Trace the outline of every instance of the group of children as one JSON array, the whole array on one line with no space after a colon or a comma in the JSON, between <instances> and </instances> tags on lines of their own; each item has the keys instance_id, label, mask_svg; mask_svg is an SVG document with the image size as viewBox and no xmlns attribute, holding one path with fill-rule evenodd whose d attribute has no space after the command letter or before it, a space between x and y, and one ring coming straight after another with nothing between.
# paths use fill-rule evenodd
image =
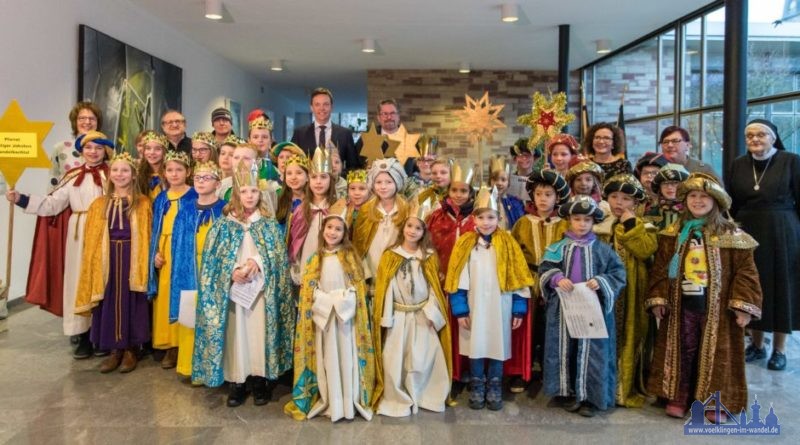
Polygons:
<instances>
[{"instance_id":1,"label":"group of children","mask_svg":"<svg viewBox=\"0 0 800 445\"><path fill-rule=\"evenodd\" d=\"M54 272L63 274L65 334L81 334L80 347L110 352L99 371L132 372L146 343L163 352L162 368L175 369L194 384L216 387L229 382L228 406L240 406L251 393L256 406L268 403L280 376L292 370L291 397L283 411L299 420L324 415L332 420L410 415L420 408L441 413L467 384L469 408L503 409L503 376L510 377L512 393L523 391L536 365L543 370L544 393L566 409L587 417L613 406L640 407L650 395L666 401L666 414L682 418L691 401L721 389L731 412L738 412L748 400L744 371L744 326L760 313L760 287L752 256L756 243L725 216L731 199L713 177L690 173L655 154L645 155L633 173L606 176L602 167L577 155L577 142L569 135L557 135L546 148L552 164L526 172L526 200L510 194L511 166L503 156L490 159L488 185L474 185L474 165L427 156L417 161L419 172L409 177L395 158L377 159L368 170L344 171L337 151L320 147L309 157L295 144L228 140L218 147L208 133L193 136L192 156L168 150L164 137L150 131L142 135L140 159L117 153L102 133L90 132L75 141L85 165L67 173L52 193L44 198L8 191L8 198L30 213L45 217L71 210L66 229L65 267ZM568 330L562 303L581 284L590 290L599 303L608 335L603 338L579 338ZM270 123L262 116L250 122L251 134L269 133ZM528 148L516 145L511 154L522 159Z\"/></svg>"}]
</instances>

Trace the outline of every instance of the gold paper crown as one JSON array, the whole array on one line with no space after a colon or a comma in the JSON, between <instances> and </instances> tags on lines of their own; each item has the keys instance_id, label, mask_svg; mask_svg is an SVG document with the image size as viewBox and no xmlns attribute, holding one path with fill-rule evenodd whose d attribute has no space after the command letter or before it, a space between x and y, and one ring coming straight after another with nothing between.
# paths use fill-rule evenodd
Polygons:
<instances>
[{"instance_id":1,"label":"gold paper crown","mask_svg":"<svg viewBox=\"0 0 800 445\"><path fill-rule=\"evenodd\" d=\"M463 166L461 162L454 162L451 167L451 183L456 182L471 184L474 173L474 169L472 165Z\"/></svg>"},{"instance_id":2,"label":"gold paper crown","mask_svg":"<svg viewBox=\"0 0 800 445\"><path fill-rule=\"evenodd\" d=\"M409 212L409 216L412 216L420 220L425 224L427 219L434 210L433 207L433 201L431 197L427 197L422 203L415 199L410 200L409 202L411 206Z\"/></svg>"},{"instance_id":3,"label":"gold paper crown","mask_svg":"<svg viewBox=\"0 0 800 445\"><path fill-rule=\"evenodd\" d=\"M348 210L346 200L340 199L335 202L328 208L328 212L324 219L326 220L332 217L336 217L342 220L347 227L347 214Z\"/></svg>"},{"instance_id":4,"label":"gold paper crown","mask_svg":"<svg viewBox=\"0 0 800 445\"><path fill-rule=\"evenodd\" d=\"M427 135L423 135L419 140L419 146L420 158L435 158L438 154L438 138L434 136L430 137Z\"/></svg>"},{"instance_id":5,"label":"gold paper crown","mask_svg":"<svg viewBox=\"0 0 800 445\"><path fill-rule=\"evenodd\" d=\"M506 176L510 174L510 167L505 156L495 156L490 159L490 164L489 169L490 175L494 175L495 173L500 171L505 172Z\"/></svg>"},{"instance_id":6,"label":"gold paper crown","mask_svg":"<svg viewBox=\"0 0 800 445\"><path fill-rule=\"evenodd\" d=\"M134 173L136 171L138 164L136 160L127 152L123 152L117 153L111 158L109 165L110 165L118 161L122 161L127 163L132 166Z\"/></svg>"},{"instance_id":7,"label":"gold paper crown","mask_svg":"<svg viewBox=\"0 0 800 445\"><path fill-rule=\"evenodd\" d=\"M273 125L271 121L263 116L260 116L250 121L248 125L250 131L257 129L265 129L269 131L273 131Z\"/></svg>"},{"instance_id":8,"label":"gold paper crown","mask_svg":"<svg viewBox=\"0 0 800 445\"><path fill-rule=\"evenodd\" d=\"M184 152L173 150L168 150L165 157L165 163L171 161L179 162L183 164L188 167L190 166L190 161L188 155Z\"/></svg>"},{"instance_id":9,"label":"gold paper crown","mask_svg":"<svg viewBox=\"0 0 800 445\"><path fill-rule=\"evenodd\" d=\"M291 157L286 161L285 166L287 167L293 165L297 165L299 166L308 172L309 168L309 162L307 157L303 154L296 154Z\"/></svg>"},{"instance_id":10,"label":"gold paper crown","mask_svg":"<svg viewBox=\"0 0 800 445\"><path fill-rule=\"evenodd\" d=\"M166 148L170 145L166 137L157 133L151 130L146 132L142 138L141 143L144 144L151 142L156 142Z\"/></svg>"},{"instance_id":11,"label":"gold paper crown","mask_svg":"<svg viewBox=\"0 0 800 445\"><path fill-rule=\"evenodd\" d=\"M220 169L217 164L212 161L207 161L209 162L198 163L194 166L193 173L195 175L203 173L210 173L214 175L217 179L221 178L221 173Z\"/></svg>"},{"instance_id":12,"label":"gold paper crown","mask_svg":"<svg viewBox=\"0 0 800 445\"><path fill-rule=\"evenodd\" d=\"M490 190L487 186L483 185L480 189L475 199L474 210L475 211L482 209L490 209L499 212L498 201L498 194L497 189L493 186Z\"/></svg>"},{"instance_id":13,"label":"gold paper crown","mask_svg":"<svg viewBox=\"0 0 800 445\"><path fill-rule=\"evenodd\" d=\"M219 145L219 146L224 145L231 145L235 147L241 144L247 142L233 134L229 134Z\"/></svg>"},{"instance_id":14,"label":"gold paper crown","mask_svg":"<svg viewBox=\"0 0 800 445\"><path fill-rule=\"evenodd\" d=\"M204 143L210 147L216 147L216 141L214 137L211 133L207 132L195 132L191 138L194 141L198 141Z\"/></svg>"},{"instance_id":15,"label":"gold paper crown","mask_svg":"<svg viewBox=\"0 0 800 445\"><path fill-rule=\"evenodd\" d=\"M255 187L259 187L258 173L258 169L255 162L250 165L240 160L235 169L233 178L236 187L241 187L246 186Z\"/></svg>"},{"instance_id":16,"label":"gold paper crown","mask_svg":"<svg viewBox=\"0 0 800 445\"><path fill-rule=\"evenodd\" d=\"M351 170L347 173L347 177L346 179L348 183L367 183L367 171L362 169L356 170Z\"/></svg>"},{"instance_id":17,"label":"gold paper crown","mask_svg":"<svg viewBox=\"0 0 800 445\"><path fill-rule=\"evenodd\" d=\"M325 173L332 174L332 168L330 158L330 151L324 148L317 147L311 160L310 164L309 169L311 173Z\"/></svg>"}]
</instances>

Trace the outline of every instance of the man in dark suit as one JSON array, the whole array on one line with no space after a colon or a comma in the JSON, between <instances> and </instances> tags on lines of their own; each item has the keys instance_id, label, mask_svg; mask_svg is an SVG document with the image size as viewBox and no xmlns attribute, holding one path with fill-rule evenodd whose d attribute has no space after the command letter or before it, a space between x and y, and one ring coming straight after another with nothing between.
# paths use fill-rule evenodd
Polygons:
<instances>
[{"instance_id":1,"label":"man in dark suit","mask_svg":"<svg viewBox=\"0 0 800 445\"><path fill-rule=\"evenodd\" d=\"M351 130L331 122L331 115L333 103L332 93L327 88L317 88L311 92L310 108L314 118L312 123L295 129L291 141L303 149L306 154L311 158L316 147L320 146L325 147L331 141L338 149L343 162L345 171L359 168L363 166L362 162L354 145L353 135Z\"/></svg>"}]
</instances>

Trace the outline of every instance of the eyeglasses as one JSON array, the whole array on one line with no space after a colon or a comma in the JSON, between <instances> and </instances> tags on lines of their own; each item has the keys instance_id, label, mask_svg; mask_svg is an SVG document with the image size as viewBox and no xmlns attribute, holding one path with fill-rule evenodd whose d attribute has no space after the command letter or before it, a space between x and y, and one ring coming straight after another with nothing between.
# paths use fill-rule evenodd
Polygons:
<instances>
[{"instance_id":1,"label":"eyeglasses","mask_svg":"<svg viewBox=\"0 0 800 445\"><path fill-rule=\"evenodd\" d=\"M684 142L684 140L680 138L675 138L677 139L665 139L661 141L661 144L664 145L676 145L682 142Z\"/></svg>"},{"instance_id":2,"label":"eyeglasses","mask_svg":"<svg viewBox=\"0 0 800 445\"><path fill-rule=\"evenodd\" d=\"M613 141L613 137L605 136L594 136L593 140L600 141Z\"/></svg>"},{"instance_id":3,"label":"eyeglasses","mask_svg":"<svg viewBox=\"0 0 800 445\"><path fill-rule=\"evenodd\" d=\"M656 171L645 171L641 172L640 176L645 177L655 177L658 173L657 169Z\"/></svg>"},{"instance_id":4,"label":"eyeglasses","mask_svg":"<svg viewBox=\"0 0 800 445\"><path fill-rule=\"evenodd\" d=\"M388 117L395 116L399 113L395 112L381 112L379 113L381 117Z\"/></svg>"},{"instance_id":5,"label":"eyeglasses","mask_svg":"<svg viewBox=\"0 0 800 445\"><path fill-rule=\"evenodd\" d=\"M97 120L97 118L93 116L81 116L76 118L76 120L79 122L96 122Z\"/></svg>"},{"instance_id":6,"label":"eyeglasses","mask_svg":"<svg viewBox=\"0 0 800 445\"><path fill-rule=\"evenodd\" d=\"M205 182L218 179L216 176L212 175L195 175L194 178L194 182Z\"/></svg>"},{"instance_id":7,"label":"eyeglasses","mask_svg":"<svg viewBox=\"0 0 800 445\"><path fill-rule=\"evenodd\" d=\"M175 120L163 121L162 120L162 125L170 126L171 125L177 125L185 123L185 119L173 119Z\"/></svg>"},{"instance_id":8,"label":"eyeglasses","mask_svg":"<svg viewBox=\"0 0 800 445\"><path fill-rule=\"evenodd\" d=\"M197 147L199 148L192 147L191 151L194 153L209 152L210 150L210 148L206 147Z\"/></svg>"},{"instance_id":9,"label":"eyeglasses","mask_svg":"<svg viewBox=\"0 0 800 445\"><path fill-rule=\"evenodd\" d=\"M747 133L745 134L745 138L746 140L759 139L765 139L768 135L769 134L762 132L758 132L760 133Z\"/></svg>"}]
</instances>

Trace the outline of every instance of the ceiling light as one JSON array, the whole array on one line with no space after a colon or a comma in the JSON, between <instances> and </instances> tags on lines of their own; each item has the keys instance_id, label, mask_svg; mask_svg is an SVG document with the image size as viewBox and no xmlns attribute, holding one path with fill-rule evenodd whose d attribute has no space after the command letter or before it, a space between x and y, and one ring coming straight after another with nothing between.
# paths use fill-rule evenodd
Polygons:
<instances>
[{"instance_id":1,"label":"ceiling light","mask_svg":"<svg viewBox=\"0 0 800 445\"><path fill-rule=\"evenodd\" d=\"M282 62L280 59L275 59L271 61L270 70L273 71L283 71L283 67Z\"/></svg>"},{"instance_id":2,"label":"ceiling light","mask_svg":"<svg viewBox=\"0 0 800 445\"><path fill-rule=\"evenodd\" d=\"M471 72L469 63L465 62L461 62L459 68L459 73L463 74L467 74Z\"/></svg>"},{"instance_id":3,"label":"ceiling light","mask_svg":"<svg viewBox=\"0 0 800 445\"><path fill-rule=\"evenodd\" d=\"M611 52L611 47L610 49L611 44L610 40L606 39L599 39L601 40L596 40L596 53L599 54L606 54Z\"/></svg>"},{"instance_id":4,"label":"ceiling light","mask_svg":"<svg viewBox=\"0 0 800 445\"><path fill-rule=\"evenodd\" d=\"M362 49L361 51L365 53L373 53L376 51L375 48L375 40L370 38L364 38L366 39L362 39Z\"/></svg>"},{"instance_id":5,"label":"ceiling light","mask_svg":"<svg viewBox=\"0 0 800 445\"><path fill-rule=\"evenodd\" d=\"M212 20L219 20L223 18L222 11L223 9L222 0L205 0L205 17Z\"/></svg>"},{"instance_id":6,"label":"ceiling light","mask_svg":"<svg viewBox=\"0 0 800 445\"><path fill-rule=\"evenodd\" d=\"M517 4L508 3L501 5L501 20L507 23L511 23L515 22L519 20L518 12L518 8Z\"/></svg>"}]
</instances>

